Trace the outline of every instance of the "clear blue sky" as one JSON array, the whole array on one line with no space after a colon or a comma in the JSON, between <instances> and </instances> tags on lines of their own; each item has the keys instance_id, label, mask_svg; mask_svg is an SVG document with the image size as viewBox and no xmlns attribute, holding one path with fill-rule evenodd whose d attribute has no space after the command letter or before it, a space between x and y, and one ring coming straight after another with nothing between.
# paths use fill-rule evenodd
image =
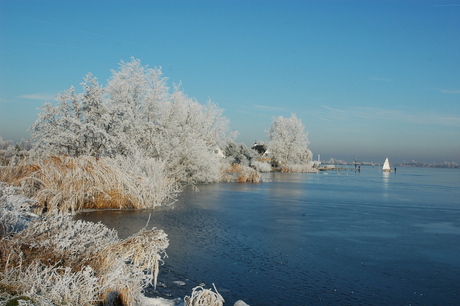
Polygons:
<instances>
[{"instance_id":1,"label":"clear blue sky","mask_svg":"<svg viewBox=\"0 0 460 306\"><path fill-rule=\"evenodd\" d=\"M151 67L161 66L170 83L182 81L185 93L203 103L210 98L225 110L224 115L230 119L232 129L240 131L237 141L251 144L256 140L265 140L273 117L295 114L302 120L309 133L310 149L324 159L334 157L350 161L354 159L382 162L387 155L394 162L413 159L427 162L460 161L460 1L449 0L423 1L218 1L40 1L0 0L0 137L16 140L29 137L27 130L37 118L37 108L57 94L73 85L78 87L86 73L91 72L104 84L121 60L129 61L132 55Z\"/></svg>"}]
</instances>

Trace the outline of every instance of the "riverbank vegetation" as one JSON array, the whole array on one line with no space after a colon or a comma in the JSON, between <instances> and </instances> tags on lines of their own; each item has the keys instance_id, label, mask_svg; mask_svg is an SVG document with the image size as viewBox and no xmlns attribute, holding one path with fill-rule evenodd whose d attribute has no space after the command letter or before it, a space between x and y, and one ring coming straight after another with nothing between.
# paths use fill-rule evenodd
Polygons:
<instances>
[{"instance_id":1,"label":"riverbank vegetation","mask_svg":"<svg viewBox=\"0 0 460 306\"><path fill-rule=\"evenodd\" d=\"M169 200L173 200L180 189L180 185L167 175L164 162L150 158L144 158L139 156L110 158L104 157L99 159L91 156L85 156L73 157L61 155L62 156L51 156L43 160L26 158L4 167L0 173L0 180L17 187L21 187L22 193L35 200L34 213L40 214L48 212L58 211L62 213L74 213L85 209L130 208L142 209L156 207Z\"/></svg>"},{"instance_id":2,"label":"riverbank vegetation","mask_svg":"<svg viewBox=\"0 0 460 306\"><path fill-rule=\"evenodd\" d=\"M228 119L223 116L223 110L211 101L202 104L186 95L179 85L174 84L171 90L160 68L149 68L133 58L130 62L121 62L118 70L113 70L106 86L102 85L92 74L86 74L79 93L73 86L58 95L55 104L45 103L31 129L33 135L31 141L24 141L12 147L12 143L0 139L2 169L0 175L2 181L21 187L25 195L37 200L36 213L56 210L74 213L83 209L124 208L151 208L168 201L172 201L184 185L217 182L260 182L262 172L278 171L285 172L310 172L315 170L310 163L312 153L307 149L308 139L303 124L296 116L275 118L268 134L269 142L263 154L233 140L235 135L228 127Z\"/></svg>"},{"instance_id":3,"label":"riverbank vegetation","mask_svg":"<svg viewBox=\"0 0 460 306\"><path fill-rule=\"evenodd\" d=\"M94 305L102 303L109 305L133 305L141 296L143 289L150 285L155 286L160 262L166 254L165 250L169 243L167 236L162 230L144 230L124 240L119 239L117 233L103 225L82 221L74 221L71 216L53 212L40 217L30 212L34 201L17 194L15 188L3 184L0 189L0 286L1 290L0 301L6 301L23 297L29 300L29 305Z\"/></svg>"}]
</instances>

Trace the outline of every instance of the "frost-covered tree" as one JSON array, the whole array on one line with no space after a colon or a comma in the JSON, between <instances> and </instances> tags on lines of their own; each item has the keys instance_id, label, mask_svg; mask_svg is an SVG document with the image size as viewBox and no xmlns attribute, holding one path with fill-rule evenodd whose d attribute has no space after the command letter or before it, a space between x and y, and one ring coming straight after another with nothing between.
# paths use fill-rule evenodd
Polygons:
<instances>
[{"instance_id":1,"label":"frost-covered tree","mask_svg":"<svg viewBox=\"0 0 460 306\"><path fill-rule=\"evenodd\" d=\"M219 180L222 158L214 153L214 148L228 139L228 120L222 116L222 111L213 102L203 105L183 93L176 85L170 99L158 108L159 115L155 127L157 131L150 140L149 154L166 159L171 172L183 182L210 182Z\"/></svg>"},{"instance_id":2,"label":"frost-covered tree","mask_svg":"<svg viewBox=\"0 0 460 306\"><path fill-rule=\"evenodd\" d=\"M222 115L223 111L210 101L205 106L189 97L181 90L180 85L175 85L171 94L160 69L153 69L142 66L138 60L134 59L128 63L122 62L119 71L112 71L112 77L107 88L112 107L113 118L117 122L118 130L117 134L124 135L125 143L131 143L130 147L139 149L148 156L165 160L171 174L177 179L184 182L209 182L219 180L221 159L213 151L214 147L224 142L230 137L228 131L228 120Z\"/></svg>"},{"instance_id":3,"label":"frost-covered tree","mask_svg":"<svg viewBox=\"0 0 460 306\"><path fill-rule=\"evenodd\" d=\"M79 155L78 141L78 137L80 130L81 123L79 117L80 106L79 103L79 96L75 91L74 87L71 88L59 94L56 99L59 102L54 106L48 102L43 105L37 119L30 129L32 132L32 139L34 142L34 150L40 153L53 154Z\"/></svg>"},{"instance_id":4,"label":"frost-covered tree","mask_svg":"<svg viewBox=\"0 0 460 306\"><path fill-rule=\"evenodd\" d=\"M104 102L104 89L98 84L97 79L90 74L85 77L85 80L82 84L84 91L81 98L81 105L80 116L81 130L79 134L80 138L79 144L83 154L88 155L95 156L112 155L114 150L112 142L113 138L110 132L111 127L109 123L108 124L110 117L108 113L107 107Z\"/></svg>"},{"instance_id":5,"label":"frost-covered tree","mask_svg":"<svg viewBox=\"0 0 460 306\"><path fill-rule=\"evenodd\" d=\"M82 85L83 89L83 93L76 93L74 86L56 96L58 103L54 106L50 103L46 103L42 108L38 119L31 128L35 142L35 149L43 153L58 154L66 154L72 156L87 155L96 156L109 155L111 149L107 110L104 101L104 90L98 83L96 78L89 74L84 78Z\"/></svg>"},{"instance_id":6,"label":"frost-covered tree","mask_svg":"<svg viewBox=\"0 0 460 306\"><path fill-rule=\"evenodd\" d=\"M15 145L15 149L21 151L27 151L31 149L32 147L31 140L29 139L22 139Z\"/></svg>"},{"instance_id":7,"label":"frost-covered tree","mask_svg":"<svg viewBox=\"0 0 460 306\"><path fill-rule=\"evenodd\" d=\"M10 140L4 140L0 136L0 166L7 165L14 162L14 161L22 158L28 155L28 149L29 151L31 146L29 140L20 139L22 140L16 144Z\"/></svg>"},{"instance_id":8,"label":"frost-covered tree","mask_svg":"<svg viewBox=\"0 0 460 306\"><path fill-rule=\"evenodd\" d=\"M106 89L111 108L111 117L112 135L114 135L117 143L118 151L128 155L139 146L145 148L152 145L152 139L158 131L158 121L161 117L161 113L162 105L168 102L169 98L168 88L166 85L166 78L162 77L161 69L157 68L149 68L142 66L139 60L134 58L129 62L121 61L119 70L112 70L112 76L108 82Z\"/></svg>"},{"instance_id":9,"label":"frost-covered tree","mask_svg":"<svg viewBox=\"0 0 460 306\"><path fill-rule=\"evenodd\" d=\"M115 157L120 155L129 156L139 153L149 158L156 158L165 161L169 168L170 175L177 181L188 182L209 182L218 180L221 160L214 152L216 146L220 146L231 138L228 126L228 120L222 115L223 111L210 101L204 105L186 95L179 85L175 85L171 93L166 84L166 78L162 76L161 69L142 66L139 60L133 58L130 62L121 61L119 69L113 71L106 87L102 87L91 74L87 75L82 84L83 92L78 94L73 87L59 95L57 104L46 103L42 108L38 119L31 128L36 150L45 154L66 154L72 156L86 155Z\"/></svg>"},{"instance_id":10,"label":"frost-covered tree","mask_svg":"<svg viewBox=\"0 0 460 306\"><path fill-rule=\"evenodd\" d=\"M269 141L267 146L269 154L272 158L274 163L279 165L292 164L296 164L308 161L312 158L311 153L307 147L309 142L308 139L308 135L303 124L300 119L297 118L295 114L292 114L290 118L285 118L281 116L277 118L274 118L270 129L267 133Z\"/></svg>"},{"instance_id":11,"label":"frost-covered tree","mask_svg":"<svg viewBox=\"0 0 460 306\"><path fill-rule=\"evenodd\" d=\"M7 150L12 148L13 146L13 141L9 140L3 140L3 139L0 135L0 150Z\"/></svg>"},{"instance_id":12,"label":"frost-covered tree","mask_svg":"<svg viewBox=\"0 0 460 306\"><path fill-rule=\"evenodd\" d=\"M250 165L253 159L258 155L256 151L248 147L246 144L242 143L238 144L232 141L230 141L225 148L224 153L228 161L232 164L237 164Z\"/></svg>"}]
</instances>

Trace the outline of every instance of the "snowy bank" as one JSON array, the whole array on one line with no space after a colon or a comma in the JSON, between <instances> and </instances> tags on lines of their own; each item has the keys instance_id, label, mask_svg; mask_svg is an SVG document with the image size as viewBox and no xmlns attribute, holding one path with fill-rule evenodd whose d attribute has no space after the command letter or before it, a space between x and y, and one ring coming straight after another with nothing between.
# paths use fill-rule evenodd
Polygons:
<instances>
[{"instance_id":1,"label":"snowy bank","mask_svg":"<svg viewBox=\"0 0 460 306\"><path fill-rule=\"evenodd\" d=\"M28 305L92 305L96 304L109 305L156 305L160 306L185 305L223 305L224 300L214 287L214 291L200 287L194 288L191 296L172 300L160 298L150 298L143 295L144 289L150 286L156 286L159 267L166 255L165 249L170 245L165 231L155 229L149 230L143 229L139 232L123 240L119 239L116 231L108 228L102 224L79 220L75 221L71 216L55 212L40 217L30 213L32 200L16 194L17 188L1 183L0 188L0 304L9 302L24 303ZM244 306L241 300L234 305Z\"/></svg>"}]
</instances>

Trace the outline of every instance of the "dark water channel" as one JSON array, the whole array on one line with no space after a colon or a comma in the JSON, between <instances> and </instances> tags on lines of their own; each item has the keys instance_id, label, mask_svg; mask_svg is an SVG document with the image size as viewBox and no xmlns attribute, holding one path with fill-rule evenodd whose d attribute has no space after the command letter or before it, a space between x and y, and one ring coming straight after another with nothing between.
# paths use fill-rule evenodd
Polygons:
<instances>
[{"instance_id":1,"label":"dark water channel","mask_svg":"<svg viewBox=\"0 0 460 306\"><path fill-rule=\"evenodd\" d=\"M190 295L192 288L203 282L209 288L214 284L230 306L239 298L251 305L448 305L458 305L460 301L460 169L399 168L397 173L384 174L377 168L361 166L361 172L347 171L313 174L270 174L271 182L256 184L215 184L198 186L201 191L186 190L178 201L168 208L138 211L101 211L81 213L77 218L103 223L118 230L120 237L126 237L144 227L151 213L149 227L163 228L170 238L169 254L160 270L158 291L148 290L147 294L173 298Z\"/></svg>"}]
</instances>

